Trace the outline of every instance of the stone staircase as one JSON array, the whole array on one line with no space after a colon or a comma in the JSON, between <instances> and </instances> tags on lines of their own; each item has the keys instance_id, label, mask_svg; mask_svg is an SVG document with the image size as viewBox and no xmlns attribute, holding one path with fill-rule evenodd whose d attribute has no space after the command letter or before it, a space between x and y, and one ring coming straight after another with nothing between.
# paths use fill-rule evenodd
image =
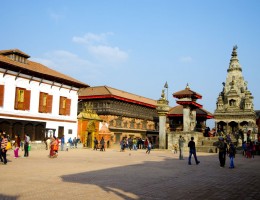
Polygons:
<instances>
[{"instance_id":1,"label":"stone staircase","mask_svg":"<svg viewBox=\"0 0 260 200\"><path fill-rule=\"evenodd\" d=\"M218 137L209 137L199 136L198 141L196 145L196 151L199 152L213 153L217 153L217 147L212 144L218 141Z\"/></svg>"}]
</instances>

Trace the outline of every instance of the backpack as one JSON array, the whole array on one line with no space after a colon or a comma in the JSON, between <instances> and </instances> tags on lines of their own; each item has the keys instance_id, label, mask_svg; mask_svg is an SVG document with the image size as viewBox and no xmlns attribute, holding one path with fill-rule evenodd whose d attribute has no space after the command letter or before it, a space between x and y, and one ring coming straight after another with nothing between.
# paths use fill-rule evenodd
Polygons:
<instances>
[{"instance_id":1,"label":"backpack","mask_svg":"<svg viewBox=\"0 0 260 200\"><path fill-rule=\"evenodd\" d=\"M224 142L220 141L217 146L218 147L220 151L224 151L225 150L225 146Z\"/></svg>"},{"instance_id":2,"label":"backpack","mask_svg":"<svg viewBox=\"0 0 260 200\"><path fill-rule=\"evenodd\" d=\"M6 150L12 149L12 147L11 142L7 142L7 145L5 149Z\"/></svg>"}]
</instances>

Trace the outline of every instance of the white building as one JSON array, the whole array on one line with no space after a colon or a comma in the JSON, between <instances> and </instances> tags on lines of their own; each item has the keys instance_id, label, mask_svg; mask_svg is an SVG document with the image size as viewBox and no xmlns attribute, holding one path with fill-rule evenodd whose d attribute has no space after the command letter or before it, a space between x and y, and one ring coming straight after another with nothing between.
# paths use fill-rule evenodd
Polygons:
<instances>
[{"instance_id":1,"label":"white building","mask_svg":"<svg viewBox=\"0 0 260 200\"><path fill-rule=\"evenodd\" d=\"M88 85L68 76L53 70L39 63L28 60L29 56L16 48L11 50L4 50L0 51L0 130L5 131L13 139L15 134L19 134L23 140L24 133L28 133L32 140L42 140L47 136L54 135L60 137L64 134L66 141L69 137L73 138L77 136L77 114L78 90L81 88L90 87Z\"/></svg>"}]
</instances>

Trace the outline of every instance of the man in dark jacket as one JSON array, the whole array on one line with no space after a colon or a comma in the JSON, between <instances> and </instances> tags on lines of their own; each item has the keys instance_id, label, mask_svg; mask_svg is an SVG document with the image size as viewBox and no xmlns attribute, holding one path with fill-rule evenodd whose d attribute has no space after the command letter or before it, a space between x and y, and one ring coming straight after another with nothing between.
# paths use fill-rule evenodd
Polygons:
<instances>
[{"instance_id":1,"label":"man in dark jacket","mask_svg":"<svg viewBox=\"0 0 260 200\"><path fill-rule=\"evenodd\" d=\"M224 167L225 166L226 154L226 145L224 141L224 138L223 137L219 137L219 142L218 140L217 146L219 150L219 157L220 167Z\"/></svg>"},{"instance_id":2,"label":"man in dark jacket","mask_svg":"<svg viewBox=\"0 0 260 200\"><path fill-rule=\"evenodd\" d=\"M189 141L188 146L190 150L189 153L189 159L188 164L191 165L191 160L192 154L194 156L196 164L198 165L200 162L201 161L198 161L196 154L196 149L194 139L194 137L191 137L191 141Z\"/></svg>"}]
</instances>

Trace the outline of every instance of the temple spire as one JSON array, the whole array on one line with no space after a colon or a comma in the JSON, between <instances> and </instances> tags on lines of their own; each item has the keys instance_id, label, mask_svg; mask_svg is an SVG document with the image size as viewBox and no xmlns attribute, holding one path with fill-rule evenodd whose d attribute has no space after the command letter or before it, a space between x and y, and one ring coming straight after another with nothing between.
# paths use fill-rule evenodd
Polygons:
<instances>
[{"instance_id":1,"label":"temple spire","mask_svg":"<svg viewBox=\"0 0 260 200\"><path fill-rule=\"evenodd\" d=\"M237 50L238 48L236 44L234 47L233 45L233 50L232 52L230 61L228 71L227 69L228 73L230 71L237 70L242 71L242 69L239 63L239 61L237 55Z\"/></svg>"}]
</instances>

